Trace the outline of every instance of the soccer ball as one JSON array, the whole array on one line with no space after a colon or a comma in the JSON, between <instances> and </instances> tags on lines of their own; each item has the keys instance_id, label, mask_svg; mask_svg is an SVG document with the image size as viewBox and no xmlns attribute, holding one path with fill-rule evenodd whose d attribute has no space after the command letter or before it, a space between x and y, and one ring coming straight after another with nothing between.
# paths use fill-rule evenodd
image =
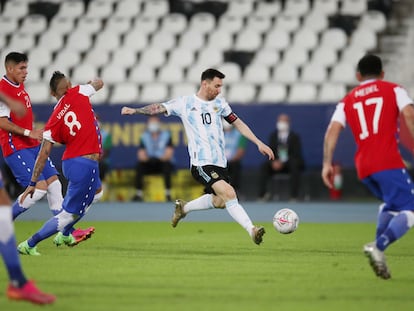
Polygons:
<instances>
[{"instance_id":1,"label":"soccer ball","mask_svg":"<svg viewBox=\"0 0 414 311\"><path fill-rule=\"evenodd\" d=\"M294 232L297 228L299 224L299 218L295 211L292 210L287 208L285 208L276 212L273 218L273 225L275 229L279 232L283 234L288 234Z\"/></svg>"}]
</instances>

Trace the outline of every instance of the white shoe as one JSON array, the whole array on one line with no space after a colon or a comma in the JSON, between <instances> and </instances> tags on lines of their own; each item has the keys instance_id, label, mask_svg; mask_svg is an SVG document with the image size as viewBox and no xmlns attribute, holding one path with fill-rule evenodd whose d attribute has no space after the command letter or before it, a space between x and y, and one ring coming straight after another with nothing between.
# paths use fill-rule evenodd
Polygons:
<instances>
[{"instance_id":1,"label":"white shoe","mask_svg":"<svg viewBox=\"0 0 414 311\"><path fill-rule=\"evenodd\" d=\"M370 264L374 271L377 276L383 279L387 279L391 278L391 275L386 263L386 261L384 253L377 248L375 242L370 242L372 243L365 244L363 249L365 254L369 259Z\"/></svg>"}]
</instances>

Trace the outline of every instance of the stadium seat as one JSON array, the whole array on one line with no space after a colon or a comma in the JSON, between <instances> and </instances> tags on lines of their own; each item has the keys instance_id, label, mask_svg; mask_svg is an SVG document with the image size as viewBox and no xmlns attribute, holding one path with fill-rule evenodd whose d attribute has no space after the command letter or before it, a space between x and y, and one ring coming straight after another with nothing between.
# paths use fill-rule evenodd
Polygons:
<instances>
[{"instance_id":1,"label":"stadium seat","mask_svg":"<svg viewBox=\"0 0 414 311\"><path fill-rule=\"evenodd\" d=\"M284 7L283 13L290 16L301 17L305 15L310 9L310 5L309 0L290 0L285 2L285 9Z\"/></svg>"},{"instance_id":2,"label":"stadium seat","mask_svg":"<svg viewBox=\"0 0 414 311\"><path fill-rule=\"evenodd\" d=\"M170 64L168 65L162 66L159 70L156 81L158 82L162 82L167 84L176 83L180 81L184 80L184 72L182 68L174 64Z\"/></svg>"},{"instance_id":3,"label":"stadium seat","mask_svg":"<svg viewBox=\"0 0 414 311\"><path fill-rule=\"evenodd\" d=\"M322 65L326 67L330 67L335 64L338 58L337 51L331 48L324 46L319 46L321 47L315 49L312 53L310 63L315 64Z\"/></svg>"},{"instance_id":4,"label":"stadium seat","mask_svg":"<svg viewBox=\"0 0 414 311\"><path fill-rule=\"evenodd\" d=\"M195 94L197 91L197 84L193 83L186 83L180 82L182 83L177 83L171 84L171 87L170 98L173 98L172 99L180 97L180 96L189 95Z\"/></svg>"},{"instance_id":5,"label":"stadium seat","mask_svg":"<svg viewBox=\"0 0 414 311\"><path fill-rule=\"evenodd\" d=\"M253 30L249 29L245 29L241 31L236 35L234 46L234 50L239 51L255 52L258 48L259 49L262 44L262 35L259 33Z\"/></svg>"},{"instance_id":6,"label":"stadium seat","mask_svg":"<svg viewBox=\"0 0 414 311\"><path fill-rule=\"evenodd\" d=\"M378 45L376 33L372 30L365 28L358 28L352 33L350 41L350 46L353 47L359 47L368 51L369 50L373 50L377 48L377 43Z\"/></svg>"},{"instance_id":7,"label":"stadium seat","mask_svg":"<svg viewBox=\"0 0 414 311\"><path fill-rule=\"evenodd\" d=\"M52 100L49 89L48 84L47 84L43 82L30 82L25 84L25 86L26 90L30 97L32 104L49 104Z\"/></svg>"},{"instance_id":8,"label":"stadium seat","mask_svg":"<svg viewBox=\"0 0 414 311\"><path fill-rule=\"evenodd\" d=\"M358 27L360 29L368 29L372 30L377 33L379 33L385 30L387 21L385 16L384 13L383 13L379 11L371 10L366 12L361 16Z\"/></svg>"},{"instance_id":9,"label":"stadium seat","mask_svg":"<svg viewBox=\"0 0 414 311\"><path fill-rule=\"evenodd\" d=\"M116 49L121 46L121 40L120 36L116 33L108 30L101 32L96 36L95 42L93 48L96 49L103 51L112 51Z\"/></svg>"},{"instance_id":10,"label":"stadium seat","mask_svg":"<svg viewBox=\"0 0 414 311\"><path fill-rule=\"evenodd\" d=\"M45 16L37 14L33 14L35 15L27 15L23 20L20 27L19 28L19 32L29 34L36 35L41 33L46 30L47 26L47 21Z\"/></svg>"},{"instance_id":11,"label":"stadium seat","mask_svg":"<svg viewBox=\"0 0 414 311\"><path fill-rule=\"evenodd\" d=\"M103 24L101 19L99 18L94 17L90 16L91 17L86 17L80 18L77 24L77 30L80 31L84 32L90 35L96 34L97 32L102 30L102 26Z\"/></svg>"},{"instance_id":12,"label":"stadium seat","mask_svg":"<svg viewBox=\"0 0 414 311\"><path fill-rule=\"evenodd\" d=\"M85 10L84 1L80 0L72 0L70 1L65 1L60 4L59 10L55 18L58 17L63 17L75 19L79 17L84 14Z\"/></svg>"},{"instance_id":13,"label":"stadium seat","mask_svg":"<svg viewBox=\"0 0 414 311\"><path fill-rule=\"evenodd\" d=\"M265 33L269 30L272 25L272 21L270 17L260 16L256 15L252 15L248 17L247 16L245 27L244 29L249 29L256 32L260 34L264 34Z\"/></svg>"},{"instance_id":14,"label":"stadium seat","mask_svg":"<svg viewBox=\"0 0 414 311\"><path fill-rule=\"evenodd\" d=\"M156 82L152 83L148 83L143 85L142 88L138 101L139 100L140 103L149 103L147 104L153 103L162 102L168 99L168 94L169 96L168 90L168 86L164 83L159 83Z\"/></svg>"},{"instance_id":15,"label":"stadium seat","mask_svg":"<svg viewBox=\"0 0 414 311\"><path fill-rule=\"evenodd\" d=\"M226 78L226 83L236 83L240 81L242 76L241 68L240 67L237 63L229 62L225 62L218 66L218 70L225 74ZM199 74L201 77L201 70ZM206 67L204 70L207 69Z\"/></svg>"},{"instance_id":16,"label":"stadium seat","mask_svg":"<svg viewBox=\"0 0 414 311\"><path fill-rule=\"evenodd\" d=\"M222 51L231 49L233 45L233 34L229 32L220 30L216 30L218 31L213 32L208 36L206 48L212 49L216 49Z\"/></svg>"},{"instance_id":17,"label":"stadium seat","mask_svg":"<svg viewBox=\"0 0 414 311\"><path fill-rule=\"evenodd\" d=\"M143 8L141 12L142 16L147 17L153 18L157 19L168 14L169 12L169 4L168 0L150 0L152 1L147 1L143 2Z\"/></svg>"},{"instance_id":18,"label":"stadium seat","mask_svg":"<svg viewBox=\"0 0 414 311\"><path fill-rule=\"evenodd\" d=\"M287 100L290 104L301 103L307 103L311 104L315 102L317 95L317 88L314 84L304 83L298 83L291 85Z\"/></svg>"},{"instance_id":19,"label":"stadium seat","mask_svg":"<svg viewBox=\"0 0 414 311\"><path fill-rule=\"evenodd\" d=\"M111 63L125 69L131 68L137 61L137 54L134 50L130 49L127 47L121 47L116 49L112 52L112 54Z\"/></svg>"},{"instance_id":20,"label":"stadium seat","mask_svg":"<svg viewBox=\"0 0 414 311\"><path fill-rule=\"evenodd\" d=\"M6 1L4 4L2 15L6 17L15 18L19 19L24 17L24 16L28 15L29 11L29 5L28 1L19 0L16 0L12 1Z\"/></svg>"},{"instance_id":21,"label":"stadium seat","mask_svg":"<svg viewBox=\"0 0 414 311\"><path fill-rule=\"evenodd\" d=\"M171 51L169 55L167 64L174 64L182 68L188 67L192 65L194 62L194 52L191 51L187 49L181 48L176 48ZM205 49L201 50L205 52Z\"/></svg>"},{"instance_id":22,"label":"stadium seat","mask_svg":"<svg viewBox=\"0 0 414 311\"><path fill-rule=\"evenodd\" d=\"M209 33L214 30L214 29L216 25L215 17L211 13L203 12L199 12L201 13L197 13L191 17L188 27L189 29L198 31L201 33L205 34Z\"/></svg>"},{"instance_id":23,"label":"stadium seat","mask_svg":"<svg viewBox=\"0 0 414 311\"><path fill-rule=\"evenodd\" d=\"M230 103L249 104L253 102L255 98L256 94L256 90L255 86L249 83L243 82L239 82L237 83L233 83L228 86L228 90L226 94L226 98Z\"/></svg>"},{"instance_id":24,"label":"stadium seat","mask_svg":"<svg viewBox=\"0 0 414 311\"><path fill-rule=\"evenodd\" d=\"M230 16L242 18L246 17L252 14L254 1L248 0L231 0L233 1L229 1L229 5L227 10L225 14L221 17L226 17Z\"/></svg>"},{"instance_id":25,"label":"stadium seat","mask_svg":"<svg viewBox=\"0 0 414 311\"><path fill-rule=\"evenodd\" d=\"M338 51L342 49L346 46L347 42L348 39L346 34L345 31L339 28L329 28L321 34L320 46L325 46L331 48L332 48Z\"/></svg>"},{"instance_id":26,"label":"stadium seat","mask_svg":"<svg viewBox=\"0 0 414 311\"><path fill-rule=\"evenodd\" d=\"M188 30L180 36L178 47L181 48L186 48L192 51L194 51L198 50L202 47L204 46L205 39L203 34L195 30Z\"/></svg>"},{"instance_id":27,"label":"stadium seat","mask_svg":"<svg viewBox=\"0 0 414 311\"><path fill-rule=\"evenodd\" d=\"M313 4L312 7L311 12L319 12L327 16L331 16L336 14L338 11L339 1L337 0L313 0Z\"/></svg>"},{"instance_id":28,"label":"stadium seat","mask_svg":"<svg viewBox=\"0 0 414 311\"><path fill-rule=\"evenodd\" d=\"M147 35L152 34L158 29L158 20L154 18L147 17L139 15L134 19L133 30L131 30L135 33L140 32Z\"/></svg>"},{"instance_id":29,"label":"stadium seat","mask_svg":"<svg viewBox=\"0 0 414 311\"><path fill-rule=\"evenodd\" d=\"M16 17L5 16L3 15L4 16L0 16L0 24L1 34L5 36L11 34L16 31L16 30L18 27L18 18Z\"/></svg>"},{"instance_id":30,"label":"stadium seat","mask_svg":"<svg viewBox=\"0 0 414 311\"><path fill-rule=\"evenodd\" d=\"M270 71L268 66L261 64L251 64L245 68L243 75L243 81L257 86L257 85L261 84L266 83L269 81L270 77Z\"/></svg>"},{"instance_id":31,"label":"stadium seat","mask_svg":"<svg viewBox=\"0 0 414 311\"><path fill-rule=\"evenodd\" d=\"M129 82L134 82L138 84L142 84L152 82L155 80L155 69L147 64L143 63L132 67L128 77Z\"/></svg>"},{"instance_id":32,"label":"stadium seat","mask_svg":"<svg viewBox=\"0 0 414 311\"><path fill-rule=\"evenodd\" d=\"M209 66L205 66L201 64L196 64L196 65L189 67L188 72L187 70L185 81L189 83L198 84L200 83L201 79L201 75L204 70L208 69ZM222 72L225 74L227 73Z\"/></svg>"},{"instance_id":33,"label":"stadium seat","mask_svg":"<svg viewBox=\"0 0 414 311\"><path fill-rule=\"evenodd\" d=\"M318 91L317 101L323 103L336 103L340 101L346 94L346 87L344 84L338 83L333 83L327 82L329 83L323 83L320 88L319 93Z\"/></svg>"},{"instance_id":34,"label":"stadium seat","mask_svg":"<svg viewBox=\"0 0 414 311\"><path fill-rule=\"evenodd\" d=\"M360 47L356 46L348 46L342 51L341 56L341 62L351 63L356 69L356 67L357 63L361 57L362 57L366 54L366 50Z\"/></svg>"},{"instance_id":35,"label":"stadium seat","mask_svg":"<svg viewBox=\"0 0 414 311\"><path fill-rule=\"evenodd\" d=\"M157 48L154 48L150 47L142 51L142 52L139 59L139 63L142 64L146 64L153 67L154 68L162 66L165 62L166 61L166 57L165 52Z\"/></svg>"},{"instance_id":36,"label":"stadium seat","mask_svg":"<svg viewBox=\"0 0 414 311\"><path fill-rule=\"evenodd\" d=\"M286 49L290 44L290 35L287 31L273 28L271 31L269 31L265 37L263 44L263 47L269 49L273 49L277 51L282 51Z\"/></svg>"},{"instance_id":37,"label":"stadium seat","mask_svg":"<svg viewBox=\"0 0 414 311\"><path fill-rule=\"evenodd\" d=\"M307 14L304 18L302 29L306 29L313 30L314 32L318 34L325 30L329 27L329 24L328 17L324 14L317 11L312 11L311 13Z\"/></svg>"},{"instance_id":38,"label":"stadium seat","mask_svg":"<svg viewBox=\"0 0 414 311\"><path fill-rule=\"evenodd\" d=\"M93 48L95 49L90 49L86 54L84 60L84 62L92 64L96 66L97 67L101 67L109 63L110 59L110 52L108 51L97 49Z\"/></svg>"},{"instance_id":39,"label":"stadium seat","mask_svg":"<svg viewBox=\"0 0 414 311\"><path fill-rule=\"evenodd\" d=\"M342 0L341 2L342 4L340 10L340 14L344 15L359 16L366 12L368 7L367 6L367 0Z\"/></svg>"},{"instance_id":40,"label":"stadium seat","mask_svg":"<svg viewBox=\"0 0 414 311\"><path fill-rule=\"evenodd\" d=\"M304 49L308 51L313 49L317 46L318 42L318 38L317 33L309 28L302 28L295 32L293 36L293 46L295 47Z\"/></svg>"},{"instance_id":41,"label":"stadium seat","mask_svg":"<svg viewBox=\"0 0 414 311\"><path fill-rule=\"evenodd\" d=\"M77 51L73 50L66 49L62 49L61 51L57 53L53 62L55 66L59 67L60 65L64 68L68 68L73 67L79 64L81 60L80 55Z\"/></svg>"},{"instance_id":42,"label":"stadium seat","mask_svg":"<svg viewBox=\"0 0 414 311\"><path fill-rule=\"evenodd\" d=\"M301 76L301 82L307 83L320 84L324 83L327 79L327 71L324 65L320 64L312 63L310 63L305 65L302 69Z\"/></svg>"},{"instance_id":43,"label":"stadium seat","mask_svg":"<svg viewBox=\"0 0 414 311\"><path fill-rule=\"evenodd\" d=\"M109 99L110 104L119 104L136 103L138 99L139 95L139 89L136 83L130 82L123 82L121 81L113 87L113 89Z\"/></svg>"},{"instance_id":44,"label":"stadium seat","mask_svg":"<svg viewBox=\"0 0 414 311\"><path fill-rule=\"evenodd\" d=\"M121 1L118 1L116 7L114 14L114 17L125 18L129 19L139 15L141 11L141 7L142 1L134 0L125 0Z\"/></svg>"},{"instance_id":45,"label":"stadium seat","mask_svg":"<svg viewBox=\"0 0 414 311\"><path fill-rule=\"evenodd\" d=\"M178 35L186 30L188 25L187 22L186 16L180 13L170 13L162 18L160 31L163 32L169 32L173 34Z\"/></svg>"},{"instance_id":46,"label":"stadium seat","mask_svg":"<svg viewBox=\"0 0 414 311\"><path fill-rule=\"evenodd\" d=\"M90 1L85 16L86 18L91 17L99 19L105 19L109 17L113 12L114 7L112 2L108 1L96 0L92 1Z\"/></svg>"},{"instance_id":47,"label":"stadium seat","mask_svg":"<svg viewBox=\"0 0 414 311\"><path fill-rule=\"evenodd\" d=\"M64 35L53 31L53 30L49 28L49 29L41 34L38 40L38 47L42 47L49 50L51 52L55 52L61 49L64 45Z\"/></svg>"},{"instance_id":48,"label":"stadium seat","mask_svg":"<svg viewBox=\"0 0 414 311\"><path fill-rule=\"evenodd\" d=\"M86 83L90 79L98 76L98 71L96 67L94 65L86 63L82 63L74 67L72 74L71 79L72 80L74 85L78 84L82 84Z\"/></svg>"},{"instance_id":49,"label":"stadium seat","mask_svg":"<svg viewBox=\"0 0 414 311\"><path fill-rule=\"evenodd\" d=\"M271 18L277 16L281 11L282 7L281 2L277 1L268 2L266 1L259 1L256 6L256 10L253 12L254 16Z\"/></svg>"},{"instance_id":50,"label":"stadium seat","mask_svg":"<svg viewBox=\"0 0 414 311\"><path fill-rule=\"evenodd\" d=\"M242 18L238 16L232 16L222 15L218 21L218 25L216 31L223 31L227 32L231 34L234 34L238 32L243 28L244 22Z\"/></svg>"},{"instance_id":51,"label":"stadium seat","mask_svg":"<svg viewBox=\"0 0 414 311\"><path fill-rule=\"evenodd\" d=\"M259 103L271 104L275 104L284 102L286 99L287 94L287 90L286 85L275 82L273 83L268 83L262 84L259 90L257 99Z\"/></svg>"},{"instance_id":52,"label":"stadium seat","mask_svg":"<svg viewBox=\"0 0 414 311\"><path fill-rule=\"evenodd\" d=\"M168 32L163 32L159 31L155 33L154 34L150 41L150 46L153 48L157 48L165 52L166 52L173 49L176 45L176 38L175 34Z\"/></svg>"},{"instance_id":53,"label":"stadium seat","mask_svg":"<svg viewBox=\"0 0 414 311\"><path fill-rule=\"evenodd\" d=\"M306 50L301 47L292 46L285 51L283 59L283 63L290 64L291 64L298 67L303 65L308 62L309 58L309 54L307 50Z\"/></svg>"},{"instance_id":54,"label":"stadium seat","mask_svg":"<svg viewBox=\"0 0 414 311\"><path fill-rule=\"evenodd\" d=\"M128 48L136 52L138 52L142 51L147 47L148 43L148 36L147 34L142 32L137 29L129 32L124 36L123 45L122 44L123 47Z\"/></svg>"},{"instance_id":55,"label":"stadium seat","mask_svg":"<svg viewBox=\"0 0 414 311\"><path fill-rule=\"evenodd\" d=\"M71 50L73 50L79 52L84 52L88 50L92 45L92 37L88 34L81 31L75 31L71 33L70 33L67 38L65 48Z\"/></svg>"},{"instance_id":56,"label":"stadium seat","mask_svg":"<svg viewBox=\"0 0 414 311\"><path fill-rule=\"evenodd\" d=\"M28 34L16 32L17 33L13 33L10 37L9 46L8 44L7 50L19 51L24 52L28 52L29 50L35 46L35 36L31 34Z\"/></svg>"},{"instance_id":57,"label":"stadium seat","mask_svg":"<svg viewBox=\"0 0 414 311\"><path fill-rule=\"evenodd\" d=\"M111 31L119 35L123 35L131 29L131 20L128 18L117 17L114 17L107 19L104 31Z\"/></svg>"},{"instance_id":58,"label":"stadium seat","mask_svg":"<svg viewBox=\"0 0 414 311\"><path fill-rule=\"evenodd\" d=\"M277 29L284 30L290 33L292 33L298 29L299 29L300 25L300 19L299 17L282 14L276 17L276 21L274 27L272 28Z\"/></svg>"},{"instance_id":59,"label":"stadium seat","mask_svg":"<svg viewBox=\"0 0 414 311\"><path fill-rule=\"evenodd\" d=\"M265 65L269 68L273 67L280 62L280 55L278 51L273 49L267 48L256 51L254 58L252 60L251 64L260 64Z\"/></svg>"},{"instance_id":60,"label":"stadium seat","mask_svg":"<svg viewBox=\"0 0 414 311\"><path fill-rule=\"evenodd\" d=\"M214 67L222 63L224 60L223 52L219 50L212 48L208 48L206 49L202 49L199 53L197 59L196 64L201 65L207 68L208 67Z\"/></svg>"},{"instance_id":61,"label":"stadium seat","mask_svg":"<svg viewBox=\"0 0 414 311\"><path fill-rule=\"evenodd\" d=\"M342 83L348 85L355 85L357 82L355 76L355 68L353 64L348 62L339 62L333 67L331 72L330 75L330 81L336 83Z\"/></svg>"},{"instance_id":62,"label":"stadium seat","mask_svg":"<svg viewBox=\"0 0 414 311\"><path fill-rule=\"evenodd\" d=\"M276 81L278 83L282 83L287 84L294 83L298 81L299 75L297 66L287 63L281 63L280 65L276 66L276 67L273 72L273 74L272 81Z\"/></svg>"},{"instance_id":63,"label":"stadium seat","mask_svg":"<svg viewBox=\"0 0 414 311\"><path fill-rule=\"evenodd\" d=\"M61 17L57 16L59 17L54 17L51 21L49 27L47 31L58 35L61 35L62 37L70 32L74 30L75 24L74 19L66 17Z\"/></svg>"},{"instance_id":64,"label":"stadium seat","mask_svg":"<svg viewBox=\"0 0 414 311\"><path fill-rule=\"evenodd\" d=\"M52 62L52 52L46 48L40 45L38 47L31 49L28 53L29 63L30 67L30 71L35 68L38 69L45 67Z\"/></svg>"}]
</instances>

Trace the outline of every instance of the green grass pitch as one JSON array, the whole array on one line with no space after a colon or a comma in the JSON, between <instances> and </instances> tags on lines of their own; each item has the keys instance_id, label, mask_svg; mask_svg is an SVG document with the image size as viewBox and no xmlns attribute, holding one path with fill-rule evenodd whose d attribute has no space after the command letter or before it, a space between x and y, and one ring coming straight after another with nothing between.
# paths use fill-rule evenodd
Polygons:
<instances>
[{"instance_id":1,"label":"green grass pitch","mask_svg":"<svg viewBox=\"0 0 414 311\"><path fill-rule=\"evenodd\" d=\"M266 225L266 234L262 245L256 246L244 230L235 223L200 223L183 221L175 230L167 222L105 222L81 223L82 228L93 224L96 228L96 233L91 239L73 248L53 246L51 238L39 244L40 257L21 256L26 275L36 280L41 288L57 295L58 299L55 305L44 307L48 310L70 311L141 310L216 310L338 310L414 310L414 248L412 231L388 249L387 256L393 279L383 281L375 276L362 253L363 244L372 240L375 228L374 224L301 224L295 233L288 235L277 234L270 223ZM0 311L27 310L39 310L39 307L23 302L9 302L3 292L0 296ZM41 222L16 222L16 230L19 243L40 226ZM0 283L5 290L7 283L4 267L0 265Z\"/></svg>"}]
</instances>

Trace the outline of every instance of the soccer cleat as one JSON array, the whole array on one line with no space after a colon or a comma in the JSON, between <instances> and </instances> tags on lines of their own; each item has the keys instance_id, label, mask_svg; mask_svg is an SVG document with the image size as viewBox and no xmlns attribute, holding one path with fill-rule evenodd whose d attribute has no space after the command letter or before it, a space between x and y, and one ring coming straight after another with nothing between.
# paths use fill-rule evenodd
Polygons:
<instances>
[{"instance_id":1,"label":"soccer cleat","mask_svg":"<svg viewBox=\"0 0 414 311\"><path fill-rule=\"evenodd\" d=\"M10 283L7 289L7 294L6 292L8 298L14 300L23 300L31 302L35 304L50 304L57 300L55 296L50 294L44 293L38 289L33 281L29 281L22 287L20 288L12 286Z\"/></svg>"},{"instance_id":2,"label":"soccer cleat","mask_svg":"<svg viewBox=\"0 0 414 311\"><path fill-rule=\"evenodd\" d=\"M263 239L263 235L265 234L265 230L264 227L260 227L256 226L252 229L252 238L255 244L260 245L262 243Z\"/></svg>"},{"instance_id":3,"label":"soccer cleat","mask_svg":"<svg viewBox=\"0 0 414 311\"><path fill-rule=\"evenodd\" d=\"M387 279L391 278L391 275L386 263L386 261L384 253L377 248L375 242L370 242L372 243L365 244L363 249L365 254L369 259L370 264L372 268L377 276L383 279Z\"/></svg>"},{"instance_id":4,"label":"soccer cleat","mask_svg":"<svg viewBox=\"0 0 414 311\"><path fill-rule=\"evenodd\" d=\"M85 235L80 237L76 237L76 238L71 234L70 234L67 236L64 235L60 232L58 232L58 233L53 240L53 242L56 246L60 246L64 244L70 247L76 246L78 244L86 239L87 239Z\"/></svg>"},{"instance_id":5,"label":"soccer cleat","mask_svg":"<svg viewBox=\"0 0 414 311\"><path fill-rule=\"evenodd\" d=\"M36 246L32 247L29 246L27 240L25 241L20 243L17 248L20 254L27 255L35 256L39 256L41 255L37 250Z\"/></svg>"},{"instance_id":6,"label":"soccer cleat","mask_svg":"<svg viewBox=\"0 0 414 311\"><path fill-rule=\"evenodd\" d=\"M90 238L95 231L95 229L94 227L90 227L86 229L75 229L72 233L72 235L76 238L74 239L79 239L83 238L83 240L82 241Z\"/></svg>"},{"instance_id":7,"label":"soccer cleat","mask_svg":"<svg viewBox=\"0 0 414 311\"><path fill-rule=\"evenodd\" d=\"M186 215L186 214L183 209L184 207L187 202L183 201L184 200L177 199L175 202L175 208L174 213L172 219L172 227L174 227L175 228L180 220L183 219Z\"/></svg>"}]
</instances>

